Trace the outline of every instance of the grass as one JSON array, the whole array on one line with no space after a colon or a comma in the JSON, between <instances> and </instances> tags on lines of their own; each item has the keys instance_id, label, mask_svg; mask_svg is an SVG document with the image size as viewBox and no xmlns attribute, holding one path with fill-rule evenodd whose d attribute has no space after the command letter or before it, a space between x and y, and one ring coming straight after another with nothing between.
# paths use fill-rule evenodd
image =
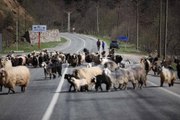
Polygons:
<instances>
[{"instance_id":1,"label":"grass","mask_svg":"<svg viewBox=\"0 0 180 120\"><path fill-rule=\"evenodd\" d=\"M36 50L41 50L47 48L52 48L58 46L56 45L60 45L66 42L67 40L65 38L61 38L61 41L55 41L51 42L43 43L40 44L40 48L39 48L37 43L33 45L32 45L27 42L20 42L19 41L18 46L17 48L17 44L14 44L6 48L4 48L2 52L1 53L1 54L5 54L10 52L13 51L19 51L30 52Z\"/></svg>"}]
</instances>

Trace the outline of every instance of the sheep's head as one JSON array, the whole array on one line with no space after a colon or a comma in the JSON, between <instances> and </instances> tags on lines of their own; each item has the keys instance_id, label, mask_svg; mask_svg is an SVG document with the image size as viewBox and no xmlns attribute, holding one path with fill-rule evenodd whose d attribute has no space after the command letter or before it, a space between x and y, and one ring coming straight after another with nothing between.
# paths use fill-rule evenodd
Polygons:
<instances>
[{"instance_id":1,"label":"sheep's head","mask_svg":"<svg viewBox=\"0 0 180 120\"><path fill-rule=\"evenodd\" d=\"M44 68L48 65L44 62L42 62L41 66Z\"/></svg>"},{"instance_id":2,"label":"sheep's head","mask_svg":"<svg viewBox=\"0 0 180 120\"><path fill-rule=\"evenodd\" d=\"M65 74L64 79L70 80L72 76L72 75L69 74Z\"/></svg>"},{"instance_id":3,"label":"sheep's head","mask_svg":"<svg viewBox=\"0 0 180 120\"><path fill-rule=\"evenodd\" d=\"M7 59L9 58L3 58L5 59L1 59L1 63L2 67L6 68L7 67L12 67L12 63L11 60Z\"/></svg>"},{"instance_id":4,"label":"sheep's head","mask_svg":"<svg viewBox=\"0 0 180 120\"><path fill-rule=\"evenodd\" d=\"M4 68L1 68L0 71L0 81L5 81L5 77L7 74Z\"/></svg>"},{"instance_id":5,"label":"sheep's head","mask_svg":"<svg viewBox=\"0 0 180 120\"><path fill-rule=\"evenodd\" d=\"M94 77L91 79L91 83L96 83L97 82L96 77Z\"/></svg>"}]
</instances>

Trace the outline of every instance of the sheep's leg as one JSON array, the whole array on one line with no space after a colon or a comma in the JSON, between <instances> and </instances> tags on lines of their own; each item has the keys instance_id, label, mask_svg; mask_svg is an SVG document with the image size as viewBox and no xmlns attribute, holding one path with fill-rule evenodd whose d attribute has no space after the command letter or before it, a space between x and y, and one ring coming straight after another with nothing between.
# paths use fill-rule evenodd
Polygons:
<instances>
[{"instance_id":1,"label":"sheep's leg","mask_svg":"<svg viewBox=\"0 0 180 120\"><path fill-rule=\"evenodd\" d=\"M127 90L127 83L125 83L124 88L124 90Z\"/></svg>"},{"instance_id":2,"label":"sheep's leg","mask_svg":"<svg viewBox=\"0 0 180 120\"><path fill-rule=\"evenodd\" d=\"M53 74L53 79L57 78L56 77L56 74L54 72Z\"/></svg>"},{"instance_id":3,"label":"sheep's leg","mask_svg":"<svg viewBox=\"0 0 180 120\"><path fill-rule=\"evenodd\" d=\"M119 87L117 88L122 89L121 85L122 87L122 84L119 84Z\"/></svg>"},{"instance_id":4,"label":"sheep's leg","mask_svg":"<svg viewBox=\"0 0 180 120\"><path fill-rule=\"evenodd\" d=\"M49 74L50 78L51 80L51 74Z\"/></svg>"},{"instance_id":5,"label":"sheep's leg","mask_svg":"<svg viewBox=\"0 0 180 120\"><path fill-rule=\"evenodd\" d=\"M2 85L0 85L0 92L2 92Z\"/></svg>"},{"instance_id":6,"label":"sheep's leg","mask_svg":"<svg viewBox=\"0 0 180 120\"><path fill-rule=\"evenodd\" d=\"M159 86L163 87L163 85L164 81L162 79L161 81L161 85Z\"/></svg>"},{"instance_id":7,"label":"sheep's leg","mask_svg":"<svg viewBox=\"0 0 180 120\"><path fill-rule=\"evenodd\" d=\"M95 85L96 93L98 90L98 85Z\"/></svg>"},{"instance_id":8,"label":"sheep's leg","mask_svg":"<svg viewBox=\"0 0 180 120\"><path fill-rule=\"evenodd\" d=\"M25 92L25 86L21 86L21 92Z\"/></svg>"},{"instance_id":9,"label":"sheep's leg","mask_svg":"<svg viewBox=\"0 0 180 120\"><path fill-rule=\"evenodd\" d=\"M101 85L100 84L99 86L101 90L102 92L103 90Z\"/></svg>"},{"instance_id":10,"label":"sheep's leg","mask_svg":"<svg viewBox=\"0 0 180 120\"><path fill-rule=\"evenodd\" d=\"M69 92L71 92L72 84L71 84L69 88Z\"/></svg>"},{"instance_id":11,"label":"sheep's leg","mask_svg":"<svg viewBox=\"0 0 180 120\"><path fill-rule=\"evenodd\" d=\"M109 90L109 86L106 82L106 90L108 91Z\"/></svg>"},{"instance_id":12,"label":"sheep's leg","mask_svg":"<svg viewBox=\"0 0 180 120\"><path fill-rule=\"evenodd\" d=\"M171 81L171 86L175 85L174 84L174 80Z\"/></svg>"},{"instance_id":13,"label":"sheep's leg","mask_svg":"<svg viewBox=\"0 0 180 120\"><path fill-rule=\"evenodd\" d=\"M8 93L9 95L10 91L12 91L14 95L15 92L13 88L9 88L7 95Z\"/></svg>"},{"instance_id":14,"label":"sheep's leg","mask_svg":"<svg viewBox=\"0 0 180 120\"><path fill-rule=\"evenodd\" d=\"M136 87L136 83L132 83L133 87L134 90Z\"/></svg>"}]
</instances>

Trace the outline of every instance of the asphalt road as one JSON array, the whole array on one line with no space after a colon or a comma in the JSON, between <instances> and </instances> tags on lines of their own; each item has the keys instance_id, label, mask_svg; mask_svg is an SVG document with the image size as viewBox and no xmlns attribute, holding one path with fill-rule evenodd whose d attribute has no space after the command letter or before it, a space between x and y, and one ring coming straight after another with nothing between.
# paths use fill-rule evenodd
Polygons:
<instances>
[{"instance_id":1,"label":"asphalt road","mask_svg":"<svg viewBox=\"0 0 180 120\"><path fill-rule=\"evenodd\" d=\"M5 87L0 94L0 120L180 120L180 82L178 79L173 87L169 88L167 84L164 85L164 87L159 87L160 83L160 80L158 76L154 76L151 71L148 76L148 82L147 86L142 89L138 89L134 90L130 83L127 90L122 90L107 92L78 92L76 93L72 92L68 92L69 86L66 80L61 77L54 79L44 79L43 68L30 68L31 74L31 78L30 83L25 93L20 93L20 87L16 87L16 94L4 94L8 91ZM49 50L58 50L67 53L77 53L81 51L84 47L88 48L92 52L97 50L95 40L94 38L87 36L75 34L62 33L61 36L65 37L68 41L65 45L54 48ZM63 65L63 74L72 72L73 68ZM137 56L129 55L133 59L137 59ZM122 55L126 57L126 55Z\"/></svg>"}]
</instances>

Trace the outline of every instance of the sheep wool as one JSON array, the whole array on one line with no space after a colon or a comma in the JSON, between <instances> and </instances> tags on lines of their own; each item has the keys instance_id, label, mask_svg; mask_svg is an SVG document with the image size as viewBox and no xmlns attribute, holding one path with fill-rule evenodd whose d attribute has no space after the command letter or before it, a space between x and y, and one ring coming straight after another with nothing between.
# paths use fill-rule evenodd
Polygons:
<instances>
[{"instance_id":1,"label":"sheep wool","mask_svg":"<svg viewBox=\"0 0 180 120\"><path fill-rule=\"evenodd\" d=\"M163 66L160 74L161 85L160 86L162 87L164 82L169 84L169 87L173 86L174 84L175 79L176 81L176 75L174 71L166 68L164 67Z\"/></svg>"},{"instance_id":2,"label":"sheep wool","mask_svg":"<svg viewBox=\"0 0 180 120\"><path fill-rule=\"evenodd\" d=\"M73 83L74 83L76 91L80 91L82 89L80 88L88 85L87 80L83 79L77 79L73 77L71 79L72 84ZM86 90L88 90L87 88Z\"/></svg>"},{"instance_id":3,"label":"sheep wool","mask_svg":"<svg viewBox=\"0 0 180 120\"><path fill-rule=\"evenodd\" d=\"M10 69L6 69L4 70L5 78L4 82L3 83L4 87L9 88L8 94L11 90L14 94L15 92L14 90L15 86L21 86L21 91L24 92L25 90L25 89L29 83L30 77L30 73L29 69L25 66L16 66L18 67L13 67Z\"/></svg>"},{"instance_id":4,"label":"sheep wool","mask_svg":"<svg viewBox=\"0 0 180 120\"><path fill-rule=\"evenodd\" d=\"M99 66L95 66L97 67L83 68L76 69L73 71L73 75L77 78L82 79L86 79L89 86L91 83L91 78L95 77L94 76L102 74L102 68Z\"/></svg>"}]
</instances>

